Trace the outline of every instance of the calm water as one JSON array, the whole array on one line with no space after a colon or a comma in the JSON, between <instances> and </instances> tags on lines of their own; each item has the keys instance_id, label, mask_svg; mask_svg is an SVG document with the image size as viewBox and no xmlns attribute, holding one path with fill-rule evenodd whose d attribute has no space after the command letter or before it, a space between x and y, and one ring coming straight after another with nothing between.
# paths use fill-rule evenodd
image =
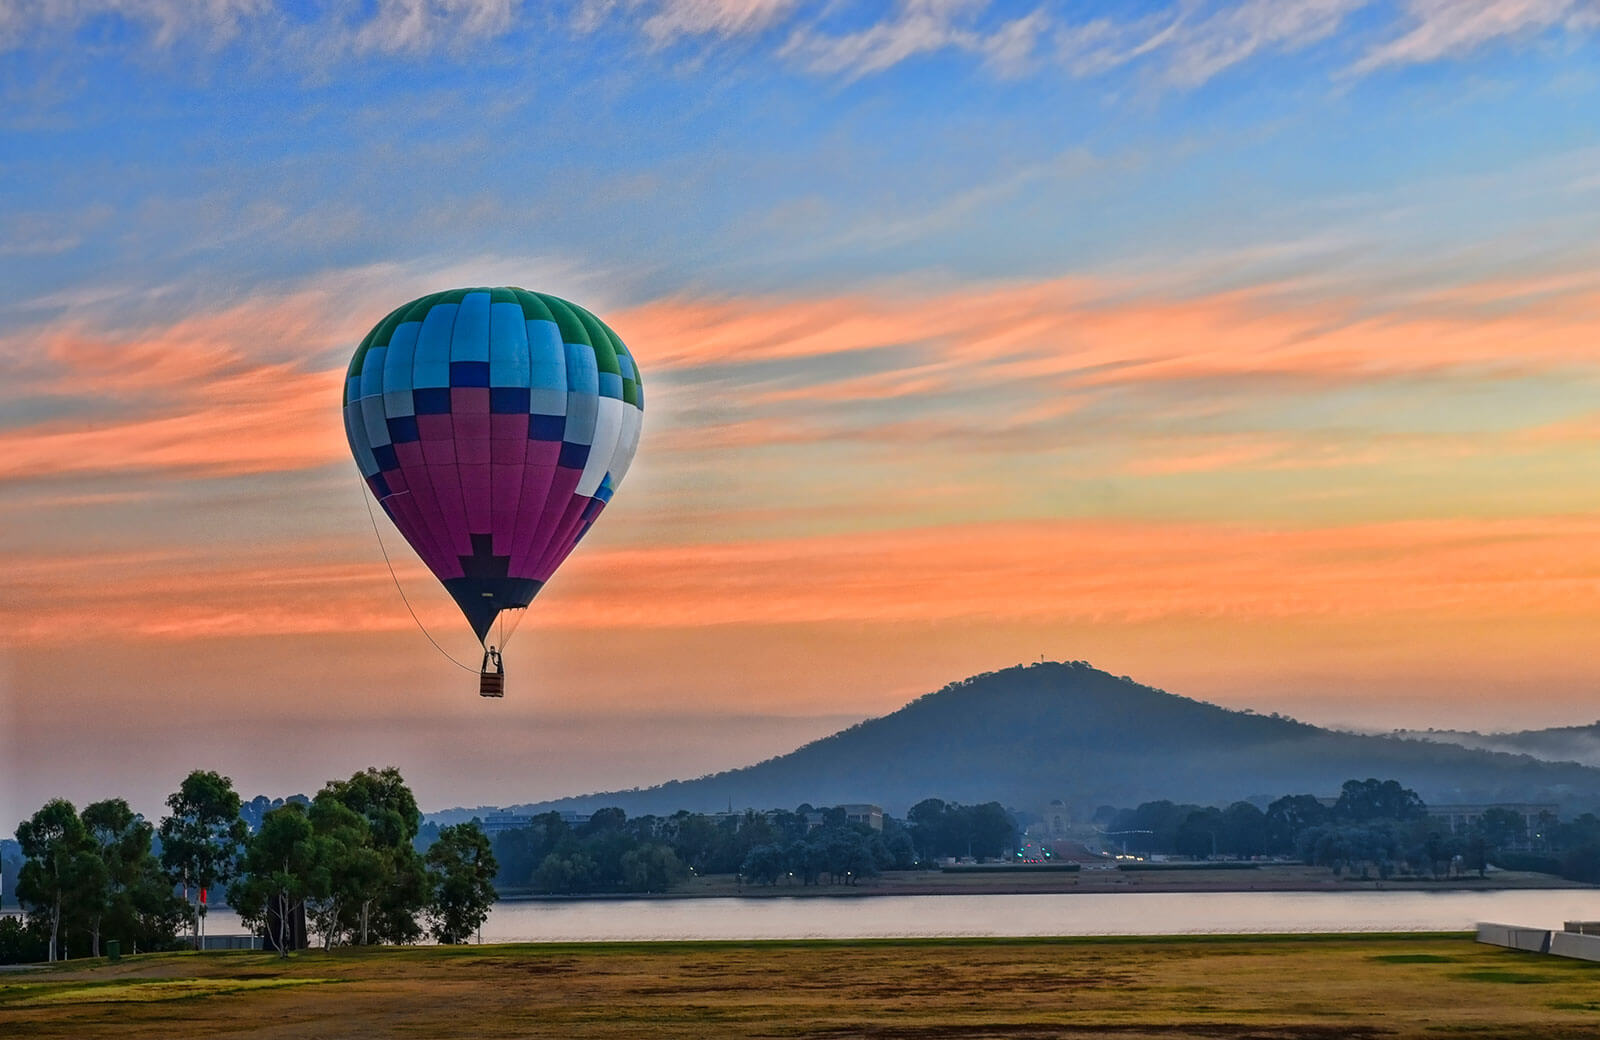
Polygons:
<instances>
[{"instance_id":1,"label":"calm water","mask_svg":"<svg viewBox=\"0 0 1600 1040\"><path fill-rule=\"evenodd\" d=\"M497 903L481 932L484 942L541 941L1107 935L1363 931L1459 931L1485 920L1559 928L1564 920L1600 920L1600 889L1487 892L1215 893L1121 893L626 900L533 901ZM213 913L206 930L213 935L244 931L233 915Z\"/></svg>"}]
</instances>

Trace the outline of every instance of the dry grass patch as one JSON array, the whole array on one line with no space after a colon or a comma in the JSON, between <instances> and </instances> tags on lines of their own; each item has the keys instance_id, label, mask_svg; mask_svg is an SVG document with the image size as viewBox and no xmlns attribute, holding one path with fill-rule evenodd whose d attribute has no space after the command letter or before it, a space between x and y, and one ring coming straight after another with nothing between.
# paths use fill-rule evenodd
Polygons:
<instances>
[{"instance_id":1,"label":"dry grass patch","mask_svg":"<svg viewBox=\"0 0 1600 1040\"><path fill-rule=\"evenodd\" d=\"M1473 1036L1564 1040L1600 1036L1600 966L1482 947L1461 936L1351 936L1048 940L917 940L572 944L355 950L302 954L285 962L249 953L138 957L113 965L30 976L28 983L82 996L29 1004L0 996L0 1035L129 1040L180 1037L426 1037L438 1040L549 1037L619 1040L626 1038L872 1038L878 1040L1063 1037L1266 1040ZM92 994L114 986L133 991L164 983L189 1000L105 1003Z\"/></svg>"}]
</instances>

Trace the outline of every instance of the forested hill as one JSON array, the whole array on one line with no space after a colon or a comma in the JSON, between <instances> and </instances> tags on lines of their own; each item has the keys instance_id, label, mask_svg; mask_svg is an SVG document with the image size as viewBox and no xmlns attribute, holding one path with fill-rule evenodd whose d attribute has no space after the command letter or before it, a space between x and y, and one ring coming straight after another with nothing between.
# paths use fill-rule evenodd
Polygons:
<instances>
[{"instance_id":1,"label":"forested hill","mask_svg":"<svg viewBox=\"0 0 1600 1040\"><path fill-rule=\"evenodd\" d=\"M1559 802L1566 813L1600 808L1600 769L1427 741L1336 732L1280 717L1230 710L1157 690L1076 662L1019 666L958 681L883 717L870 720L757 765L650 788L568 798L527 808L582 811L617 805L632 815L692 810L874 802L897 814L925 796L967 802L998 800L1017 808L1038 809L1057 797L1085 814L1101 803L1128 806L1151 798L1222 804L1242 798L1290 793L1335 794L1347 778L1396 778L1431 803L1534 800Z\"/></svg>"}]
</instances>

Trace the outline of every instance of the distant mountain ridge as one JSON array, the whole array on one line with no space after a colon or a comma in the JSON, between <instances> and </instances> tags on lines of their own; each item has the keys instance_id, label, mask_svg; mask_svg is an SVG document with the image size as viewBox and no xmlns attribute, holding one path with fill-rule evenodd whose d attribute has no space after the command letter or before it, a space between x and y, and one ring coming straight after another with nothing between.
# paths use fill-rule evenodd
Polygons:
<instances>
[{"instance_id":1,"label":"distant mountain ridge","mask_svg":"<svg viewBox=\"0 0 1600 1040\"><path fill-rule=\"evenodd\" d=\"M1584 765L1600 767L1600 720L1593 724L1510 732L1481 733L1474 731L1446 730L1397 730L1393 735L1406 739L1455 744L1465 747L1528 755L1545 761L1558 762L1574 762Z\"/></svg>"},{"instance_id":2,"label":"distant mountain ridge","mask_svg":"<svg viewBox=\"0 0 1600 1040\"><path fill-rule=\"evenodd\" d=\"M965 802L997 800L1019 809L1038 809L1057 797L1082 816L1102 804L1128 806L1161 797L1204 804L1297 793L1334 794L1347 778L1396 778L1432 803L1550 800L1569 812L1600 809L1600 769L1437 741L1337 732L1276 715L1228 709L1158 690L1075 661L1018 666L957 681L897 710L755 765L648 788L598 793L514 807L516 811L587 810L618 805L631 815L740 808L873 802L898 815L925 796ZM429 815L441 820L472 815L471 809Z\"/></svg>"}]
</instances>

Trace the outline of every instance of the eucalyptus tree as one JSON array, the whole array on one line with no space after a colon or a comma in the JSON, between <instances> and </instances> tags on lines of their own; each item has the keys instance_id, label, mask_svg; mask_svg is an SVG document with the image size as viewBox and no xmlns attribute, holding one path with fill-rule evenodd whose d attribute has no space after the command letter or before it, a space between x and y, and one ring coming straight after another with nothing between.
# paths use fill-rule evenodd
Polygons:
<instances>
[{"instance_id":1,"label":"eucalyptus tree","mask_svg":"<svg viewBox=\"0 0 1600 1040\"><path fill-rule=\"evenodd\" d=\"M341 833L350 852L347 863L348 893L361 893L363 897L354 905L345 899L337 922L353 942L411 943L423 936L417 917L429 901L428 877L423 860L413 844L421 826L421 813L413 795L397 768L367 769L344 781L330 781L312 802L311 819L320 832ZM365 839L357 841L350 821L331 810L334 802L351 812L366 825Z\"/></svg>"},{"instance_id":2,"label":"eucalyptus tree","mask_svg":"<svg viewBox=\"0 0 1600 1040\"><path fill-rule=\"evenodd\" d=\"M161 861L173 883L182 885L186 900L194 892L195 941L198 949L202 942L202 903L208 890L227 883L235 876L241 847L248 836L248 828L240 815L241 801L229 778L212 771L195 770L165 802L172 813L162 820L159 829L162 844Z\"/></svg>"},{"instance_id":3,"label":"eucalyptus tree","mask_svg":"<svg viewBox=\"0 0 1600 1040\"><path fill-rule=\"evenodd\" d=\"M493 882L498 866L487 836L475 823L465 823L441 828L438 841L429 848L426 858L431 894L428 910L432 933L439 942L448 944L463 943L482 925L497 895Z\"/></svg>"},{"instance_id":4,"label":"eucalyptus tree","mask_svg":"<svg viewBox=\"0 0 1600 1040\"><path fill-rule=\"evenodd\" d=\"M19 874L17 898L48 931L48 959L53 963L64 954L63 925L66 920L91 920L104 886L105 867L96 853L95 846L72 803L64 799L53 799L17 828L16 837L26 858Z\"/></svg>"},{"instance_id":5,"label":"eucalyptus tree","mask_svg":"<svg viewBox=\"0 0 1600 1040\"><path fill-rule=\"evenodd\" d=\"M130 950L149 949L172 942L176 926L182 915L182 902L176 899L152 850L153 827L119 798L98 801L84 808L80 818L104 869L103 886L93 906L91 928L93 954L99 956L102 934L126 941Z\"/></svg>"},{"instance_id":6,"label":"eucalyptus tree","mask_svg":"<svg viewBox=\"0 0 1600 1040\"><path fill-rule=\"evenodd\" d=\"M265 931L270 929L272 944L282 957L288 957L290 923L311 899L325 898L332 887L334 853L333 842L316 834L304 803L290 802L267 812L246 845L237 882L230 888L230 901L242 920Z\"/></svg>"}]
</instances>

